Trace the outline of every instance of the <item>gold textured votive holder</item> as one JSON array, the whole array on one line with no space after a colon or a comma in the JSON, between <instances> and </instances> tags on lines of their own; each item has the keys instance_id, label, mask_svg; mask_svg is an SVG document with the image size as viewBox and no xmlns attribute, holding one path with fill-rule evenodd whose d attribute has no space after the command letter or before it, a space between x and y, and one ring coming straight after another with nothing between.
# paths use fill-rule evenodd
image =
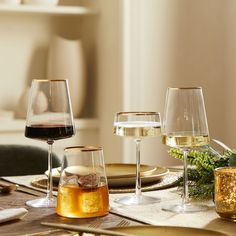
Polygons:
<instances>
[{"instance_id":1,"label":"gold textured votive holder","mask_svg":"<svg viewBox=\"0 0 236 236\"><path fill-rule=\"evenodd\" d=\"M223 167L215 169L214 176L214 191L215 209L219 216L223 218L231 221L236 222L236 167Z\"/></svg>"}]
</instances>

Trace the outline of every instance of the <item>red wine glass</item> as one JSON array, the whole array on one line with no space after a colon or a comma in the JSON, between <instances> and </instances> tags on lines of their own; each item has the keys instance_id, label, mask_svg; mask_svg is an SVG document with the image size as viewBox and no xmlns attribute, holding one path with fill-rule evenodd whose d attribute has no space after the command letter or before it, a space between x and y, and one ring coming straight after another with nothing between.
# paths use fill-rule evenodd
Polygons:
<instances>
[{"instance_id":1,"label":"red wine glass","mask_svg":"<svg viewBox=\"0 0 236 236\"><path fill-rule=\"evenodd\" d=\"M41 140L47 142L48 146L48 176L47 193L46 197L38 199L31 200L26 202L27 206L38 207L55 207L56 203L56 199L53 195L52 188L53 187L52 180L52 146L55 140L63 139L72 137L75 133L70 96L69 91L68 84L67 80L33 80L32 82L26 121L25 136L32 139L36 139Z\"/></svg>"}]
</instances>

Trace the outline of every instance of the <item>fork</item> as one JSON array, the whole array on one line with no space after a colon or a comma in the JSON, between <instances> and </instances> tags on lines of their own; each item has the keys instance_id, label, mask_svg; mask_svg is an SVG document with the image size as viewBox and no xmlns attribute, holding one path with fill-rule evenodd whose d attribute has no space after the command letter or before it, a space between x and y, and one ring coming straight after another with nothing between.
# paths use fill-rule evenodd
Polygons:
<instances>
[{"instance_id":1,"label":"fork","mask_svg":"<svg viewBox=\"0 0 236 236\"><path fill-rule=\"evenodd\" d=\"M128 221L123 219L114 227L124 227L129 225L131 223Z\"/></svg>"},{"instance_id":2,"label":"fork","mask_svg":"<svg viewBox=\"0 0 236 236\"><path fill-rule=\"evenodd\" d=\"M97 228L102 224L103 220L99 218L97 219L89 225L87 226L90 228Z\"/></svg>"}]
</instances>

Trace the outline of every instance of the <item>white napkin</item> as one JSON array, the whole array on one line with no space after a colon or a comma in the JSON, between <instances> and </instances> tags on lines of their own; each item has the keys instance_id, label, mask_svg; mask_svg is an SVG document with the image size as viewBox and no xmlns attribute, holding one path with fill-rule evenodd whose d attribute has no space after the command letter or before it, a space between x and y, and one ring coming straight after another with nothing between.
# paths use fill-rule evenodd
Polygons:
<instances>
[{"instance_id":1,"label":"white napkin","mask_svg":"<svg viewBox=\"0 0 236 236\"><path fill-rule=\"evenodd\" d=\"M1 223L12 220L19 219L23 218L28 212L25 208L12 208L8 209L0 210L0 223Z\"/></svg>"}]
</instances>

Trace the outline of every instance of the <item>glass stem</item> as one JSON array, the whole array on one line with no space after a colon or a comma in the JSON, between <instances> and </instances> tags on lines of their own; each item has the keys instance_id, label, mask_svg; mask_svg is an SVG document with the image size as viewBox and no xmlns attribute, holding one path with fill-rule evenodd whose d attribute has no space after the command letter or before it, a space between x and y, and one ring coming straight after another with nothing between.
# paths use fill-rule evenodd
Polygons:
<instances>
[{"instance_id":1,"label":"glass stem","mask_svg":"<svg viewBox=\"0 0 236 236\"><path fill-rule=\"evenodd\" d=\"M49 140L48 142L47 140L48 146L48 173L47 190L47 194L46 198L50 200L51 199L53 198L53 189L52 172L52 150L53 140Z\"/></svg>"},{"instance_id":2,"label":"glass stem","mask_svg":"<svg viewBox=\"0 0 236 236\"><path fill-rule=\"evenodd\" d=\"M188 155L188 149L183 149L183 155L184 165L183 182L183 190L182 205L184 205L188 203L189 202L188 185L188 163L187 159Z\"/></svg>"},{"instance_id":3,"label":"glass stem","mask_svg":"<svg viewBox=\"0 0 236 236\"><path fill-rule=\"evenodd\" d=\"M141 183L140 168L140 147L141 139L135 139L136 147L136 183L135 192L136 196L141 196Z\"/></svg>"}]
</instances>

